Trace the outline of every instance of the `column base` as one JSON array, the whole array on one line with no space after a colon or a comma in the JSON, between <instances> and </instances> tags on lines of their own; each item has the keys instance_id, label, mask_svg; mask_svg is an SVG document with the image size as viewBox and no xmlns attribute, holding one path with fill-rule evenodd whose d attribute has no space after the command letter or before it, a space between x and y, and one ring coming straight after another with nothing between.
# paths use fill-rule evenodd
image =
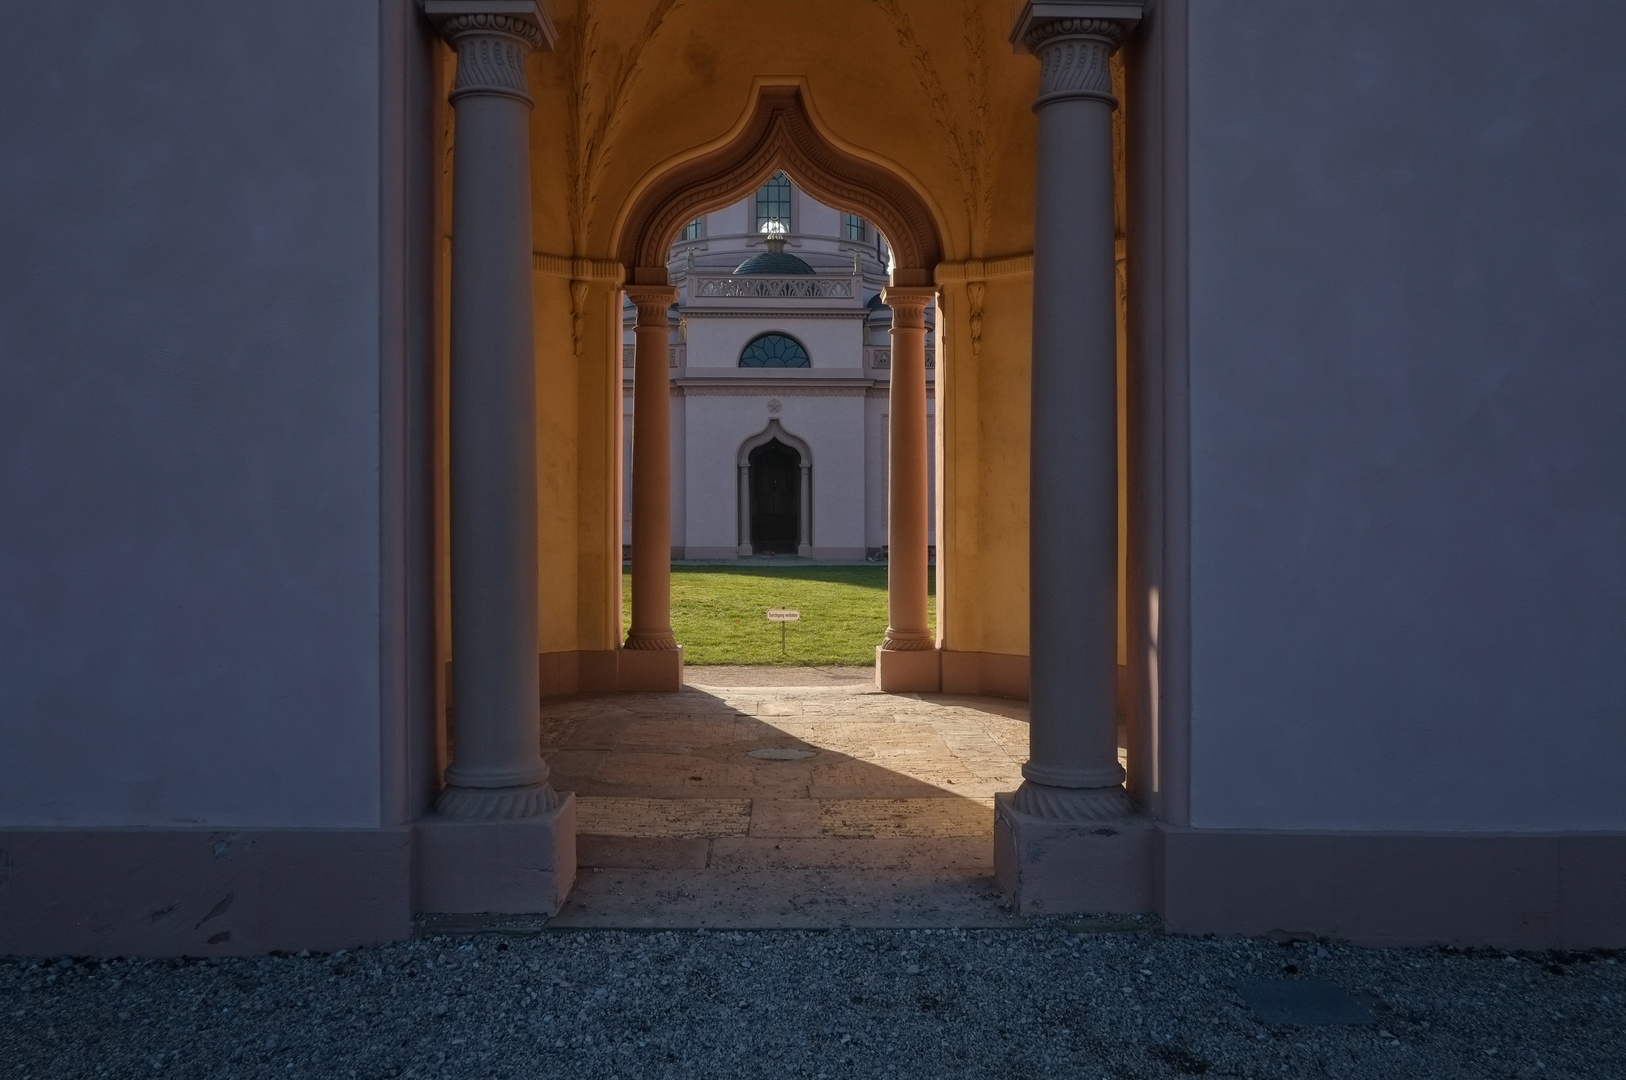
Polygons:
<instances>
[{"instance_id":1,"label":"column base","mask_svg":"<svg viewBox=\"0 0 1626 1080\"><path fill-rule=\"evenodd\" d=\"M617 689L624 691L676 692L683 687L683 648L680 644L674 649L648 650L620 649L617 655Z\"/></svg>"},{"instance_id":2,"label":"column base","mask_svg":"<svg viewBox=\"0 0 1626 1080\"><path fill-rule=\"evenodd\" d=\"M995 876L1002 890L1011 897L1019 916L1088 913L1144 913L1153 911L1153 867L1157 834L1150 816L1138 815L1095 821L1064 821L1030 815L1017 808L1014 792L995 795Z\"/></svg>"},{"instance_id":3,"label":"column base","mask_svg":"<svg viewBox=\"0 0 1626 1080\"><path fill-rule=\"evenodd\" d=\"M890 650L878 645L876 651L876 684L879 690L889 693L938 692L941 684L941 667L940 652L934 648L918 650Z\"/></svg>"},{"instance_id":4,"label":"column base","mask_svg":"<svg viewBox=\"0 0 1626 1080\"><path fill-rule=\"evenodd\" d=\"M573 884L576 868L576 806L574 793L560 793L559 806L547 813L519 820L466 822L427 816L414 823L414 911L436 913L556 914Z\"/></svg>"}]
</instances>

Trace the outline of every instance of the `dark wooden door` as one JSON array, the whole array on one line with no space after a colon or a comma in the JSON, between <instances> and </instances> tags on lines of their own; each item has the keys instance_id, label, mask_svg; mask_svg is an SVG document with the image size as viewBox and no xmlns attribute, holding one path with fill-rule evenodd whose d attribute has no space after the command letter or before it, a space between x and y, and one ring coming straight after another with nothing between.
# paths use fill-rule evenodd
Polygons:
<instances>
[{"instance_id":1,"label":"dark wooden door","mask_svg":"<svg viewBox=\"0 0 1626 1080\"><path fill-rule=\"evenodd\" d=\"M751 452L749 458L751 497L751 541L755 554L796 553L799 537L799 491L800 457L798 452L775 439Z\"/></svg>"}]
</instances>

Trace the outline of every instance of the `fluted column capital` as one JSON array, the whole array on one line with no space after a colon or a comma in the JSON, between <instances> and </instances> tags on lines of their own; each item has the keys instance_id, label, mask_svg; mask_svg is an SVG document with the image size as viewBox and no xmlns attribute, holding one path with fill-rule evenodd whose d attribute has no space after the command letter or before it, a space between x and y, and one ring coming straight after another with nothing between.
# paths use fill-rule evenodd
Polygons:
<instances>
[{"instance_id":1,"label":"fluted column capital","mask_svg":"<svg viewBox=\"0 0 1626 1080\"><path fill-rule=\"evenodd\" d=\"M623 287L625 294L637 310L636 326L666 328L669 323L669 308L679 299L679 289L668 285L642 285L630 284Z\"/></svg>"},{"instance_id":2,"label":"fluted column capital","mask_svg":"<svg viewBox=\"0 0 1626 1080\"><path fill-rule=\"evenodd\" d=\"M934 286L886 286L881 293L882 303L893 311L893 329L924 329L924 312L936 298L937 290Z\"/></svg>"},{"instance_id":3,"label":"fluted column capital","mask_svg":"<svg viewBox=\"0 0 1626 1080\"><path fill-rule=\"evenodd\" d=\"M557 34L540 0L422 0L422 10L459 56L452 101L472 93L516 97L530 104L525 63L531 50L551 50Z\"/></svg>"},{"instance_id":4,"label":"fluted column capital","mask_svg":"<svg viewBox=\"0 0 1626 1080\"><path fill-rule=\"evenodd\" d=\"M1055 101L1083 98L1101 100L1115 107L1118 103L1112 92L1109 59L1142 17L1143 0L1027 0L1009 39L1017 51L1032 52L1041 62L1040 90L1033 106L1035 110Z\"/></svg>"}]
</instances>

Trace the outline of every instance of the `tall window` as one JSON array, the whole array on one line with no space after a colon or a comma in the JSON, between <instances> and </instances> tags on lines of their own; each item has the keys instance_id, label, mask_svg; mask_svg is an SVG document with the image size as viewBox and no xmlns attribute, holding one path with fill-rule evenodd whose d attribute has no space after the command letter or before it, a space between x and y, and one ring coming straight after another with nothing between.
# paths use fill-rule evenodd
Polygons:
<instances>
[{"instance_id":1,"label":"tall window","mask_svg":"<svg viewBox=\"0 0 1626 1080\"><path fill-rule=\"evenodd\" d=\"M792 337L781 333L769 332L754 338L742 351L739 362L739 367L770 368L810 368L810 359L804 347Z\"/></svg>"},{"instance_id":2,"label":"tall window","mask_svg":"<svg viewBox=\"0 0 1626 1080\"><path fill-rule=\"evenodd\" d=\"M864 242L867 238L866 224L859 215L843 213L843 227L845 239L849 241Z\"/></svg>"},{"instance_id":3,"label":"tall window","mask_svg":"<svg viewBox=\"0 0 1626 1080\"><path fill-rule=\"evenodd\" d=\"M698 240L701 235L701 220L697 218L686 225L683 230L680 239L683 241L691 241Z\"/></svg>"},{"instance_id":4,"label":"tall window","mask_svg":"<svg viewBox=\"0 0 1626 1080\"><path fill-rule=\"evenodd\" d=\"M790 232L790 219L791 181L783 171L776 173L756 194L756 229L759 233L768 222L776 222L783 226L784 232Z\"/></svg>"}]
</instances>

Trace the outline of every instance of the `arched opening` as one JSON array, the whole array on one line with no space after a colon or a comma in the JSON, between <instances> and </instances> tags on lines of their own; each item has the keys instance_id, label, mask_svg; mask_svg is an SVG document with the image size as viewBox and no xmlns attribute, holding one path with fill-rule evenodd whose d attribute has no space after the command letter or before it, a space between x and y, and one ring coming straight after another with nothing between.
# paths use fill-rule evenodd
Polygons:
<instances>
[{"instance_id":1,"label":"arched opening","mask_svg":"<svg viewBox=\"0 0 1626 1080\"><path fill-rule=\"evenodd\" d=\"M629 284L666 284L667 249L683 228L697 217L757 191L781 172L825 203L875 224L891 245L894 258L893 285L928 286L944 253L940 229L926 200L899 174L835 145L814 123L800 84L759 86L753 111L735 136L723 145L673 164L659 171L635 196L620 223L617 255L626 268Z\"/></svg>"},{"instance_id":2,"label":"arched opening","mask_svg":"<svg viewBox=\"0 0 1626 1080\"><path fill-rule=\"evenodd\" d=\"M736 459L739 472L739 555L809 554L813 544L812 499L813 454L807 441L787 431L777 419L772 419L764 429L742 443Z\"/></svg>"},{"instance_id":3,"label":"arched opening","mask_svg":"<svg viewBox=\"0 0 1626 1080\"><path fill-rule=\"evenodd\" d=\"M666 312L678 295L669 266L671 246L691 221L755 194L757 215L782 226L790 207L775 196L789 192L791 183L850 218L870 222L887 238L891 258L881 299L894 313L886 396L886 522L888 623L877 649L877 680L884 690L933 691L941 684L935 634L928 617L929 531L926 311L935 303L934 273L944 251L935 214L918 191L899 173L837 145L818 126L799 85L758 85L752 110L727 142L654 170L628 204L618 225L617 253L625 268L625 293L639 314L634 330L633 419L630 624L623 650L643 654L632 661L653 673L645 689L681 687L681 648L671 629L672 476L672 416ZM780 438L778 449L765 442L741 463L739 554L810 553L809 455ZM739 367L798 369L812 366L807 347L787 335L764 334L746 344ZM857 300L852 288L834 295Z\"/></svg>"},{"instance_id":4,"label":"arched opening","mask_svg":"<svg viewBox=\"0 0 1626 1080\"><path fill-rule=\"evenodd\" d=\"M749 454L750 541L755 554L790 554L795 553L800 535L800 454L774 438Z\"/></svg>"}]
</instances>

